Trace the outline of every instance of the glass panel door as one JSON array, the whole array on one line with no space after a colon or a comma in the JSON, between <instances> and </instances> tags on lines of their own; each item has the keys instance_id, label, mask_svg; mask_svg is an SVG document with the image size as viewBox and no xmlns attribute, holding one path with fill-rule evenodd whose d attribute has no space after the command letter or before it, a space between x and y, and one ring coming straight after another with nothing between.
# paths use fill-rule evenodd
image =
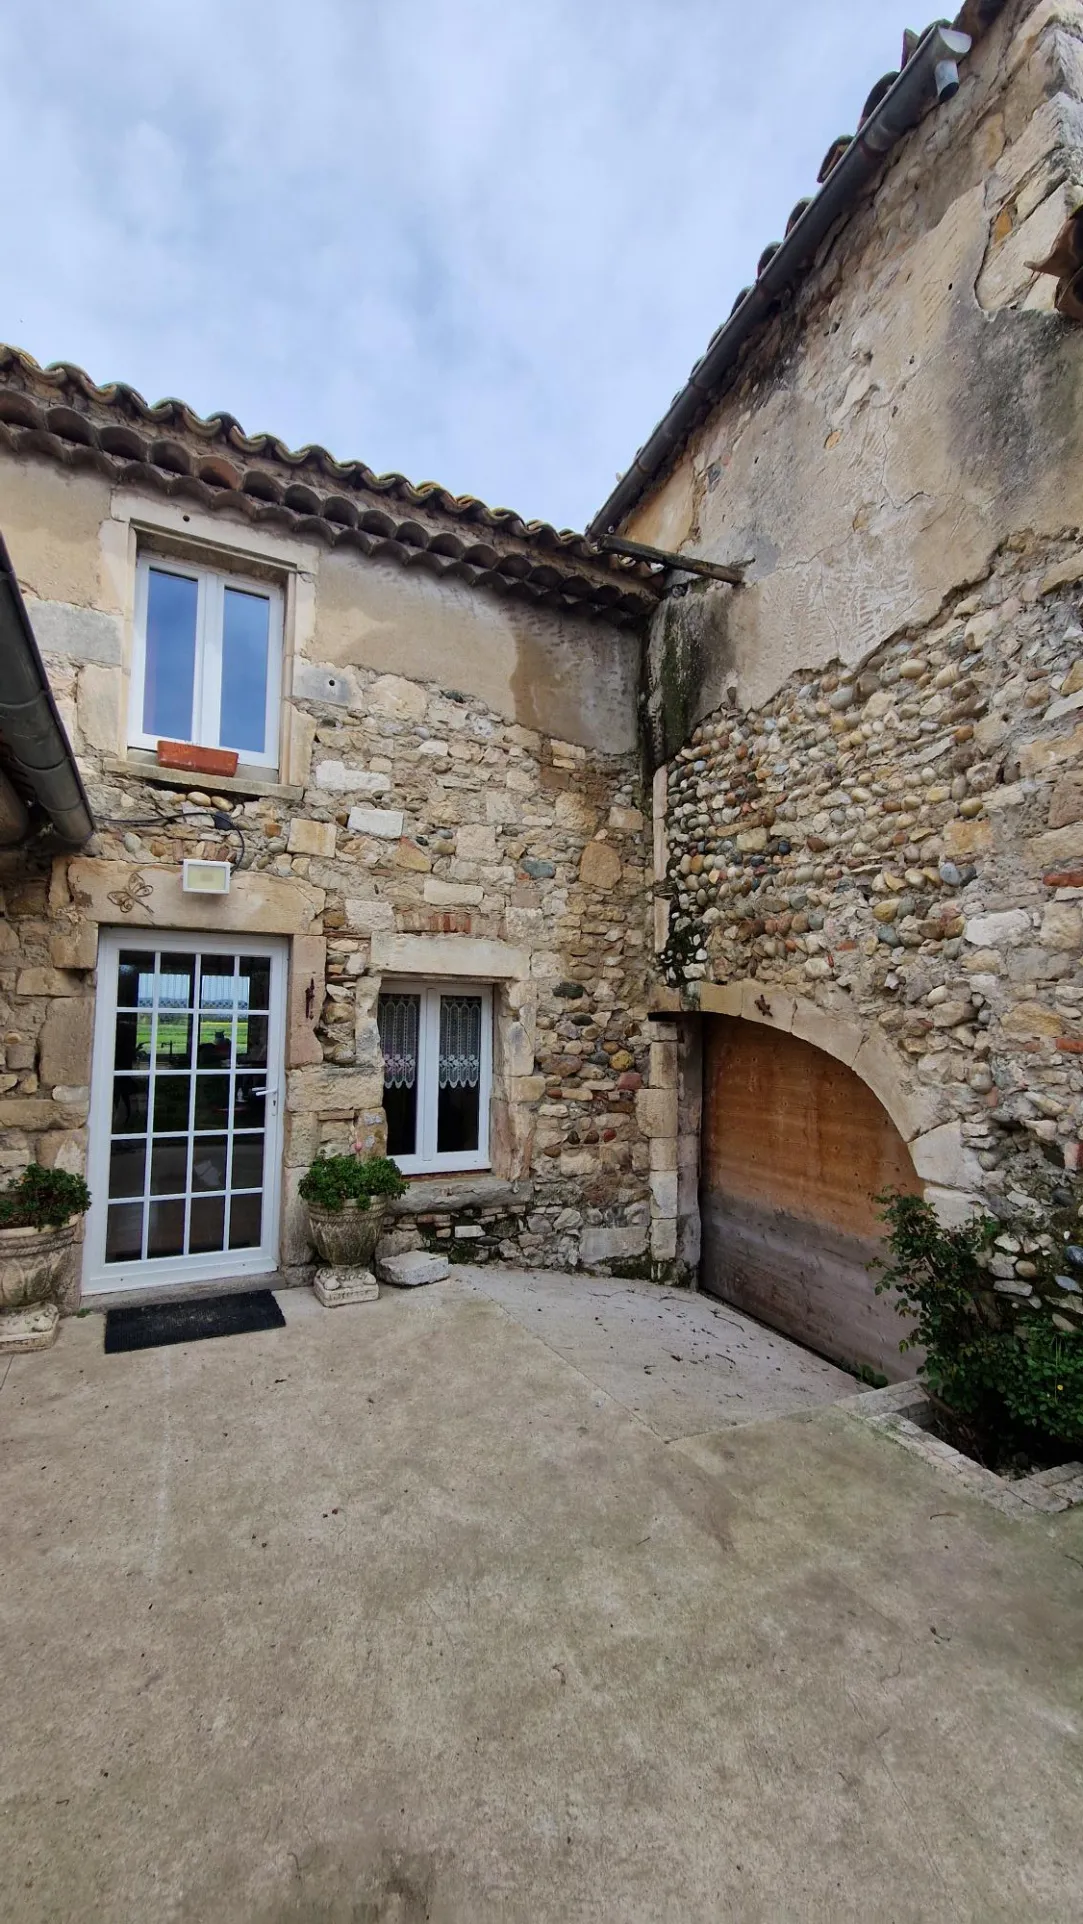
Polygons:
<instances>
[{"instance_id":1,"label":"glass panel door","mask_svg":"<svg viewBox=\"0 0 1083 1924\"><path fill-rule=\"evenodd\" d=\"M277 1235L278 1122L284 953L268 944L188 942L175 936L151 945L114 936L103 945L92 1118L92 1197L88 1285L106 1288L275 1266Z\"/></svg>"}]
</instances>

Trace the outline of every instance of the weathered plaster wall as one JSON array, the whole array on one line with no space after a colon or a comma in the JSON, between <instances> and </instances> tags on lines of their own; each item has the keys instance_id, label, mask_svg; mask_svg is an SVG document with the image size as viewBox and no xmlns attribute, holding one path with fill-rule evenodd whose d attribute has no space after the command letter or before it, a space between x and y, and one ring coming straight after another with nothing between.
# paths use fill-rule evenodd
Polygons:
<instances>
[{"instance_id":1,"label":"weathered plaster wall","mask_svg":"<svg viewBox=\"0 0 1083 1924\"><path fill-rule=\"evenodd\" d=\"M655 1190L662 1122L650 1105L648 824L636 749L637 639L598 620L540 610L245 523L53 470L46 459L0 459L0 519L100 827L90 848L73 858L42 847L0 854L0 1022L7 1062L0 1084L0 1166L15 1170L31 1156L80 1168L85 1159L97 928L234 928L291 937L283 1262L302 1266L309 1255L298 1178L319 1149L382 1141L382 1072L375 1012L381 979L392 972L462 975L494 982L493 1177L499 1188L478 1198L476 1178L461 1179L467 1246L557 1266L673 1263L676 1199ZM125 750L137 546L148 529L217 564L271 570L287 587L283 766L222 781L161 775ZM224 809L244 834L245 856L225 904L182 895L178 864L189 855L237 858L240 841L213 828L211 808ZM449 1205L424 1196L397 1235L451 1238ZM304 1011L308 983L317 990L311 1021Z\"/></svg>"},{"instance_id":2,"label":"weathered plaster wall","mask_svg":"<svg viewBox=\"0 0 1083 1924\"><path fill-rule=\"evenodd\" d=\"M1011 5L966 61L959 94L902 143L880 183L740 369L734 385L693 437L671 475L631 515L625 531L635 538L725 561L755 557L745 589L698 585L659 619L652 647L654 713L669 707L673 720L659 732L662 759L680 744L673 731L683 709L695 720L715 709L733 683L742 706L766 701L795 669L854 664L895 633L931 623L948 596L983 578L1003 542L1020 528L1049 537L1083 524L1083 469L1078 459L1081 394L1079 332L1052 312L1053 280L1036 280L1023 263L1043 256L1066 214L1083 196L1083 9L1077 0Z\"/></svg>"},{"instance_id":3,"label":"weathered plaster wall","mask_svg":"<svg viewBox=\"0 0 1083 1924\"><path fill-rule=\"evenodd\" d=\"M1083 6L1076 0L1011 5L968 62L959 95L902 145L875 194L846 227L662 484L628 523L631 535L731 561L755 554L747 588L680 585L656 618L649 648L649 731L655 760L655 943L680 1006L781 1027L838 1057L870 1084L901 1132L929 1196L949 1222L987 1204L1005 1223L993 1275L1022 1302L1050 1252L1047 1209L1083 1161L1083 728L1083 471L1079 459L1083 333L1052 311L1053 284L1028 272L1083 193ZM680 1108L680 1156L690 1163L698 1126L698 1093ZM1071 1327L1078 1290L1062 1279L1056 1314Z\"/></svg>"},{"instance_id":4,"label":"weathered plaster wall","mask_svg":"<svg viewBox=\"0 0 1083 1924\"><path fill-rule=\"evenodd\" d=\"M661 965L687 1005L782 1027L838 1057L869 1083L900 1129L929 1195L950 1222L984 1202L1012 1226L993 1271L1025 1297L1042 1224L1033 1200L1056 1200L1057 1172L1083 1167L1083 553L1075 540L1048 545L1020 537L1007 546L980 591L952 599L933 626L891 641L854 669L794 678L754 713L724 706L700 724L668 770Z\"/></svg>"}]
</instances>

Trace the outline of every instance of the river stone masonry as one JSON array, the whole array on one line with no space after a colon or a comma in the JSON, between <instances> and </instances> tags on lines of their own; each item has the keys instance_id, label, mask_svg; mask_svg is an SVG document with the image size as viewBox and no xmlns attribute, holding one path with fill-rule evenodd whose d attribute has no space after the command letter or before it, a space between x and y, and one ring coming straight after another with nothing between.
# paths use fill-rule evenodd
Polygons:
<instances>
[{"instance_id":1,"label":"river stone masonry","mask_svg":"<svg viewBox=\"0 0 1083 1924\"><path fill-rule=\"evenodd\" d=\"M792 678L759 710L721 707L704 720L668 768L660 960L666 977L694 1006L701 984L747 980L790 988L826 1011L878 1029L910 1085L926 1097L947 1166L918 1172L1007 1218L1028 1214L1058 1168L1060 1204L1068 1201L1064 1176L1083 1165L1083 559L1076 544L1049 548L1018 538L1007 543L986 581L949 601L931 627L896 636L851 668ZM994 1274L1027 1292L1033 1275L1032 1250L1008 1237L994 1258Z\"/></svg>"}]
</instances>

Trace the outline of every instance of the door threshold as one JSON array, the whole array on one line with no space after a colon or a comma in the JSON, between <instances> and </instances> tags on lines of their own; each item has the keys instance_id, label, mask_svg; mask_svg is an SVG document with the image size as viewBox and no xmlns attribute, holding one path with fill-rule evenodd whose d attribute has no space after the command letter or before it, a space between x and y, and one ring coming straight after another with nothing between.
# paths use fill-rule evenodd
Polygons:
<instances>
[{"instance_id":1,"label":"door threshold","mask_svg":"<svg viewBox=\"0 0 1083 1924\"><path fill-rule=\"evenodd\" d=\"M288 1278L280 1271L266 1273L158 1284L136 1285L128 1289L83 1291L80 1309L105 1313L112 1309L125 1309L201 1300L221 1295L237 1294L262 1290L276 1290L291 1287Z\"/></svg>"}]
</instances>

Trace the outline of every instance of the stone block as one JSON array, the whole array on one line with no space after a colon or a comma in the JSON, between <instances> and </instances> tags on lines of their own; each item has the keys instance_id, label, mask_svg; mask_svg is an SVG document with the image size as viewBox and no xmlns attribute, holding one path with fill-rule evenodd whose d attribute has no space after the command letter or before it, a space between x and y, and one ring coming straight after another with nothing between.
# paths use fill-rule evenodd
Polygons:
<instances>
[{"instance_id":1,"label":"stone block","mask_svg":"<svg viewBox=\"0 0 1083 1924\"><path fill-rule=\"evenodd\" d=\"M64 997L51 1000L42 1029L39 1048L39 1078L44 1087L80 1085L85 1086L89 1084L94 1011L94 1002L89 998Z\"/></svg>"},{"instance_id":2,"label":"stone block","mask_svg":"<svg viewBox=\"0 0 1083 1924\"><path fill-rule=\"evenodd\" d=\"M379 1108L382 1102L383 1086L381 1078L324 1063L320 1066L304 1066L287 1072L287 1109L292 1112L308 1112L324 1116L352 1116L360 1111Z\"/></svg>"},{"instance_id":3,"label":"stone block","mask_svg":"<svg viewBox=\"0 0 1083 1924\"><path fill-rule=\"evenodd\" d=\"M579 880L585 885L607 891L615 887L620 881L622 865L618 852L609 843L598 841L589 841L583 851L579 869Z\"/></svg>"},{"instance_id":4,"label":"stone block","mask_svg":"<svg viewBox=\"0 0 1083 1924\"><path fill-rule=\"evenodd\" d=\"M392 674L378 676L369 688L367 696L367 705L370 710L398 720L419 721L425 716L428 700L425 689L416 683Z\"/></svg>"},{"instance_id":5,"label":"stone block","mask_svg":"<svg viewBox=\"0 0 1083 1924\"><path fill-rule=\"evenodd\" d=\"M493 980L524 977L529 974L529 958L524 951L498 941L454 935L411 936L390 934L378 931L372 937L371 963L373 972L430 976L454 976L466 980Z\"/></svg>"},{"instance_id":6,"label":"stone block","mask_svg":"<svg viewBox=\"0 0 1083 1924\"><path fill-rule=\"evenodd\" d=\"M87 1132L84 1128L51 1131L39 1137L36 1149L37 1160L43 1167L60 1169L70 1174L84 1176L86 1169L87 1147Z\"/></svg>"},{"instance_id":7,"label":"stone block","mask_svg":"<svg viewBox=\"0 0 1083 1924\"><path fill-rule=\"evenodd\" d=\"M657 1136L676 1138L678 1131L678 1102L676 1089L659 1089L645 1088L636 1092L635 1099L636 1118L641 1132L648 1139Z\"/></svg>"},{"instance_id":8,"label":"stone block","mask_svg":"<svg viewBox=\"0 0 1083 1924\"><path fill-rule=\"evenodd\" d=\"M397 867L414 872L426 873L432 869L432 857L412 839L403 837L395 848L394 860Z\"/></svg>"},{"instance_id":9,"label":"stone block","mask_svg":"<svg viewBox=\"0 0 1083 1924\"><path fill-rule=\"evenodd\" d=\"M434 906L447 906L476 907L481 905L484 892L481 884L472 884L447 882L429 875L423 885L423 899Z\"/></svg>"},{"instance_id":10,"label":"stone block","mask_svg":"<svg viewBox=\"0 0 1083 1924\"><path fill-rule=\"evenodd\" d=\"M287 1021L286 1063L290 1069L323 1062L322 1049L315 1032L321 1016L324 998L326 959L326 938L319 936L296 935L290 946Z\"/></svg>"},{"instance_id":11,"label":"stone block","mask_svg":"<svg viewBox=\"0 0 1083 1924\"><path fill-rule=\"evenodd\" d=\"M0 1127L10 1129L20 1129L34 1132L55 1127L59 1119L56 1108L51 1099L39 1097L0 1097Z\"/></svg>"},{"instance_id":12,"label":"stone block","mask_svg":"<svg viewBox=\"0 0 1083 1924\"><path fill-rule=\"evenodd\" d=\"M609 1261L633 1258L646 1253L648 1238L647 1226L587 1226L581 1233L579 1251L580 1261L586 1266Z\"/></svg>"},{"instance_id":13,"label":"stone block","mask_svg":"<svg viewBox=\"0 0 1083 1924\"><path fill-rule=\"evenodd\" d=\"M463 860L485 863L496 863L498 856L495 830L490 824L464 824L456 829L456 854Z\"/></svg>"},{"instance_id":14,"label":"stone block","mask_svg":"<svg viewBox=\"0 0 1083 1924\"><path fill-rule=\"evenodd\" d=\"M54 601L38 600L28 595L26 603L36 641L42 653L64 655L79 661L119 666L122 662L124 625L121 616L101 612L97 609Z\"/></svg>"},{"instance_id":15,"label":"stone block","mask_svg":"<svg viewBox=\"0 0 1083 1924\"><path fill-rule=\"evenodd\" d=\"M71 973L51 967L29 967L20 971L16 981L16 994L25 997L73 997L81 986Z\"/></svg>"},{"instance_id":16,"label":"stone block","mask_svg":"<svg viewBox=\"0 0 1083 1924\"><path fill-rule=\"evenodd\" d=\"M599 819L599 809L573 790L562 790L556 795L555 820L557 828L587 837L594 835Z\"/></svg>"},{"instance_id":17,"label":"stone block","mask_svg":"<svg viewBox=\"0 0 1083 1924\"><path fill-rule=\"evenodd\" d=\"M347 708L361 705L361 696L356 675L343 667L294 657L292 677L292 693L296 701L311 701Z\"/></svg>"},{"instance_id":18,"label":"stone block","mask_svg":"<svg viewBox=\"0 0 1083 1924\"><path fill-rule=\"evenodd\" d=\"M350 930L368 934L394 929L395 924L395 910L390 902L379 899L365 899L347 898L345 904L346 926Z\"/></svg>"},{"instance_id":19,"label":"stone block","mask_svg":"<svg viewBox=\"0 0 1083 1924\"><path fill-rule=\"evenodd\" d=\"M0 1313L0 1354L10 1354L46 1349L54 1343L59 1333L60 1311L54 1302L42 1302Z\"/></svg>"},{"instance_id":20,"label":"stone block","mask_svg":"<svg viewBox=\"0 0 1083 1924\"><path fill-rule=\"evenodd\" d=\"M679 1139L674 1137L653 1137L649 1144L649 1165L651 1172L665 1172L677 1170L679 1161ZM698 1145L693 1138L693 1146L698 1150Z\"/></svg>"},{"instance_id":21,"label":"stone block","mask_svg":"<svg viewBox=\"0 0 1083 1924\"><path fill-rule=\"evenodd\" d=\"M544 1099L546 1082L545 1075L510 1076L507 1081L507 1098L511 1103L532 1104Z\"/></svg>"},{"instance_id":22,"label":"stone block","mask_svg":"<svg viewBox=\"0 0 1083 1924\"><path fill-rule=\"evenodd\" d=\"M959 1121L945 1122L910 1141L910 1151L916 1172L923 1181L943 1188L968 1191L980 1187L982 1176L981 1166L975 1154L964 1145Z\"/></svg>"},{"instance_id":23,"label":"stone block","mask_svg":"<svg viewBox=\"0 0 1083 1924\"><path fill-rule=\"evenodd\" d=\"M966 922L964 932L966 941L978 949L997 949L1002 946L1015 943L1029 936L1031 932L1031 923L1028 911L1018 909L974 917Z\"/></svg>"},{"instance_id":24,"label":"stone block","mask_svg":"<svg viewBox=\"0 0 1083 1924\"><path fill-rule=\"evenodd\" d=\"M990 822L980 819L972 820L957 818L945 824L941 839L943 853L946 858L968 858L986 851L992 846L992 826Z\"/></svg>"},{"instance_id":25,"label":"stone block","mask_svg":"<svg viewBox=\"0 0 1083 1924\"><path fill-rule=\"evenodd\" d=\"M63 971L89 972L97 968L98 928L96 924L87 922L55 930L50 936L49 946L50 960L57 969Z\"/></svg>"},{"instance_id":26,"label":"stone block","mask_svg":"<svg viewBox=\"0 0 1083 1924\"><path fill-rule=\"evenodd\" d=\"M1055 785L1050 801L1048 823L1050 829L1063 828L1083 821L1083 780L1072 772L1062 777Z\"/></svg>"},{"instance_id":27,"label":"stone block","mask_svg":"<svg viewBox=\"0 0 1083 1924\"><path fill-rule=\"evenodd\" d=\"M283 779L302 788L307 786L310 778L312 754L315 742L316 718L293 704L288 704L286 714L285 760L283 770Z\"/></svg>"},{"instance_id":28,"label":"stone block","mask_svg":"<svg viewBox=\"0 0 1083 1924\"><path fill-rule=\"evenodd\" d=\"M960 1227L983 1211L984 1205L980 1195L942 1187L935 1184L927 1184L924 1190L924 1200L932 1206L942 1227L948 1229Z\"/></svg>"},{"instance_id":29,"label":"stone block","mask_svg":"<svg viewBox=\"0 0 1083 1924\"><path fill-rule=\"evenodd\" d=\"M857 1022L819 1009L801 999L796 1002L791 1034L837 1059L848 1067L852 1066L863 1040L861 1028Z\"/></svg>"},{"instance_id":30,"label":"stone block","mask_svg":"<svg viewBox=\"0 0 1083 1924\"><path fill-rule=\"evenodd\" d=\"M652 1216L676 1217L678 1210L678 1179L676 1170L670 1171L652 1171L649 1177L652 1203Z\"/></svg>"},{"instance_id":31,"label":"stone block","mask_svg":"<svg viewBox=\"0 0 1083 1924\"><path fill-rule=\"evenodd\" d=\"M618 833L625 834L638 834L645 825L643 814L637 809L619 805L612 805L608 815L608 826Z\"/></svg>"},{"instance_id":32,"label":"stone block","mask_svg":"<svg viewBox=\"0 0 1083 1924\"><path fill-rule=\"evenodd\" d=\"M337 829L335 822L325 822L303 817L294 819L289 826L287 845L289 853L327 858L333 858L335 854Z\"/></svg>"},{"instance_id":33,"label":"stone block","mask_svg":"<svg viewBox=\"0 0 1083 1924\"><path fill-rule=\"evenodd\" d=\"M1060 1015L1033 1001L1025 1001L1006 1011L1001 1017L1001 1027L1008 1034L1030 1038L1045 1037L1060 1037L1064 1027L1064 1021Z\"/></svg>"},{"instance_id":34,"label":"stone block","mask_svg":"<svg viewBox=\"0 0 1083 1924\"><path fill-rule=\"evenodd\" d=\"M698 993L696 998L700 1009L705 1013L714 1013L739 1017L742 1013L742 981L717 984L704 981L691 985Z\"/></svg>"},{"instance_id":35,"label":"stone block","mask_svg":"<svg viewBox=\"0 0 1083 1924\"><path fill-rule=\"evenodd\" d=\"M124 685L120 666L88 662L80 671L77 698L77 724L79 733L87 747L106 753L118 753L122 746L122 723L124 712Z\"/></svg>"},{"instance_id":36,"label":"stone block","mask_svg":"<svg viewBox=\"0 0 1083 1924\"><path fill-rule=\"evenodd\" d=\"M348 817L348 827L351 832L375 838L399 840L403 832L404 816L403 811L372 808L359 805L350 809Z\"/></svg>"},{"instance_id":37,"label":"stone block","mask_svg":"<svg viewBox=\"0 0 1083 1924\"><path fill-rule=\"evenodd\" d=\"M296 877L276 877L265 871L234 871L228 896L202 896L183 892L178 868L157 867L154 862L111 861L93 857L76 857L67 863L67 886L82 913L90 920L109 925L128 923L145 938L148 926L167 929L199 929L292 935L310 932L323 913L326 892ZM151 893L128 910L120 910L114 897L123 895L134 868ZM57 993L73 993L71 982Z\"/></svg>"},{"instance_id":38,"label":"stone block","mask_svg":"<svg viewBox=\"0 0 1083 1924\"><path fill-rule=\"evenodd\" d=\"M1065 951L1077 950L1083 943L1083 917L1078 906L1068 903L1053 902L1046 907L1038 937L1039 942L1042 946Z\"/></svg>"},{"instance_id":39,"label":"stone block","mask_svg":"<svg viewBox=\"0 0 1083 1924\"><path fill-rule=\"evenodd\" d=\"M380 1281L401 1288L425 1285L446 1279L451 1271L447 1257L420 1250L377 1259L377 1265Z\"/></svg>"},{"instance_id":40,"label":"stone block","mask_svg":"<svg viewBox=\"0 0 1083 1924\"><path fill-rule=\"evenodd\" d=\"M650 1225L650 1253L653 1260L657 1262L674 1261L677 1255L678 1233L678 1223L676 1218L664 1217L656 1217ZM691 1260L698 1261L698 1254Z\"/></svg>"},{"instance_id":41,"label":"stone block","mask_svg":"<svg viewBox=\"0 0 1083 1924\"><path fill-rule=\"evenodd\" d=\"M318 1269L313 1280L313 1288L318 1301L326 1308L336 1308L350 1304L376 1300L379 1295L378 1283L372 1272L362 1266L344 1266L334 1268L326 1267Z\"/></svg>"},{"instance_id":42,"label":"stone block","mask_svg":"<svg viewBox=\"0 0 1083 1924\"><path fill-rule=\"evenodd\" d=\"M1069 736L1053 738L1044 737L1020 743L1018 754L1021 777L1028 778L1043 772L1050 768L1079 760L1083 753L1083 727L1076 727Z\"/></svg>"},{"instance_id":43,"label":"stone block","mask_svg":"<svg viewBox=\"0 0 1083 1924\"><path fill-rule=\"evenodd\" d=\"M678 1075L677 1042L666 1040L652 1041L650 1048L649 1084L651 1088L660 1089L676 1088ZM631 1067L630 1063L626 1061L620 1064L620 1068Z\"/></svg>"},{"instance_id":44,"label":"stone block","mask_svg":"<svg viewBox=\"0 0 1083 1924\"><path fill-rule=\"evenodd\" d=\"M1043 868L1066 864L1070 865L1083 861L1083 820L1048 832L1032 839L1027 844L1028 852L1036 866Z\"/></svg>"},{"instance_id":45,"label":"stone block","mask_svg":"<svg viewBox=\"0 0 1083 1924\"><path fill-rule=\"evenodd\" d=\"M387 792L392 786L390 778L386 773L349 767L339 760L325 760L318 765L315 772L315 785L320 789L331 793L375 794Z\"/></svg>"},{"instance_id":46,"label":"stone block","mask_svg":"<svg viewBox=\"0 0 1083 1924\"><path fill-rule=\"evenodd\" d=\"M940 1093L929 1088L910 1084L906 1077L904 1064L888 1040L875 1031L870 1031L863 1041L852 1063L853 1070L876 1094L906 1141L932 1128L944 1118L946 1099Z\"/></svg>"}]
</instances>

